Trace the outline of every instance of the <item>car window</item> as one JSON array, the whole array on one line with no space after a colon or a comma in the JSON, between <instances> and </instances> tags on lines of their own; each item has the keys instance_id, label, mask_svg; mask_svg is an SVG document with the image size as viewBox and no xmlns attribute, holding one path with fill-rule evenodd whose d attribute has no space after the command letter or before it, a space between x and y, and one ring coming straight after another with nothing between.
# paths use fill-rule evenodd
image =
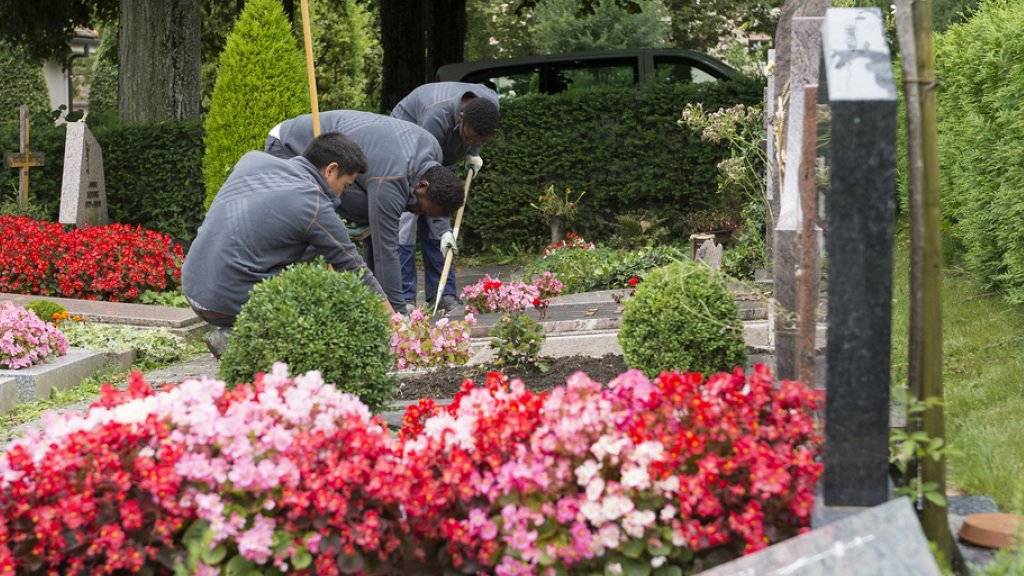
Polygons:
<instances>
[{"instance_id":1,"label":"car window","mask_svg":"<svg viewBox=\"0 0 1024 576\"><path fill-rule=\"evenodd\" d=\"M636 59L627 59L588 61L578 61L556 66L550 66L548 84L544 91L550 93L555 93L563 91L571 91L586 90L597 87L630 87L636 85L638 78Z\"/></svg>"},{"instance_id":2,"label":"car window","mask_svg":"<svg viewBox=\"0 0 1024 576\"><path fill-rule=\"evenodd\" d=\"M699 83L716 82L720 79L698 62L678 57L654 56L655 81L659 83Z\"/></svg>"},{"instance_id":3,"label":"car window","mask_svg":"<svg viewBox=\"0 0 1024 576\"><path fill-rule=\"evenodd\" d=\"M493 71L489 74L469 76L463 81L484 84L496 91L501 99L502 99L540 92L540 68L519 68L518 69Z\"/></svg>"}]
</instances>

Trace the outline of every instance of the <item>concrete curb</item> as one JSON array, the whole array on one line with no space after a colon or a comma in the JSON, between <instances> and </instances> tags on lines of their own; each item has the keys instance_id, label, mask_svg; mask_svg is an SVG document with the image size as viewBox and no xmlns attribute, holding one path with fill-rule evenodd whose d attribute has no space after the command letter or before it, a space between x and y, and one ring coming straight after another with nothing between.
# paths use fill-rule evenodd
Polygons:
<instances>
[{"instance_id":1,"label":"concrete curb","mask_svg":"<svg viewBox=\"0 0 1024 576\"><path fill-rule=\"evenodd\" d=\"M79 348L69 348L67 355L49 360L43 364L19 370L0 370L0 382L7 378L9 382L0 391L0 412L9 410L18 403L47 398L53 389L64 390L78 385L81 380L92 375L107 362L107 355Z\"/></svg>"}]
</instances>

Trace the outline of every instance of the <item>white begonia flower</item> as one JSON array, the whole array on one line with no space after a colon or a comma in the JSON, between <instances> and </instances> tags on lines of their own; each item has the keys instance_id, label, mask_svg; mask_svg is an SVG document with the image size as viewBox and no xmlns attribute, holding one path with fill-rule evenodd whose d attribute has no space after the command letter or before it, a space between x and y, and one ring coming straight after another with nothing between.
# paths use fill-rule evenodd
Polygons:
<instances>
[{"instance_id":1,"label":"white begonia flower","mask_svg":"<svg viewBox=\"0 0 1024 576\"><path fill-rule=\"evenodd\" d=\"M627 488L644 489L648 488L650 485L650 481L648 473L646 469L641 467L631 467L622 474L622 485Z\"/></svg>"},{"instance_id":2,"label":"white begonia flower","mask_svg":"<svg viewBox=\"0 0 1024 576\"><path fill-rule=\"evenodd\" d=\"M591 479L586 488L586 494L589 501L597 501L601 496L604 490L605 484L603 479L597 477Z\"/></svg>"},{"instance_id":3,"label":"white begonia flower","mask_svg":"<svg viewBox=\"0 0 1024 576\"><path fill-rule=\"evenodd\" d=\"M575 469L575 473L577 480L577 484L580 486L585 486L589 484L591 480L600 470L600 465L595 461L589 459Z\"/></svg>"}]
</instances>

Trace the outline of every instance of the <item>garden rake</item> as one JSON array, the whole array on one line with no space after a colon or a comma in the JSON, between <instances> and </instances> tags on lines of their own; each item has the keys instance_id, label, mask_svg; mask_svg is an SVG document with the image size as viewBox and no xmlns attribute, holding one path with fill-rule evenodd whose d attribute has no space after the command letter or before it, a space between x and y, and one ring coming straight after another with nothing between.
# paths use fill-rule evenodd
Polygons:
<instances>
[{"instance_id":1,"label":"garden rake","mask_svg":"<svg viewBox=\"0 0 1024 576\"><path fill-rule=\"evenodd\" d=\"M433 309L432 316L437 314L444 290L450 271L454 256L454 251L450 248L446 251L444 264L438 285L435 302ZM460 227L465 207L468 202L468 198L470 187L472 180L475 175L475 171L471 167L467 173L464 188L464 200L462 205L457 211L452 232L456 242L458 242Z\"/></svg>"}]
</instances>

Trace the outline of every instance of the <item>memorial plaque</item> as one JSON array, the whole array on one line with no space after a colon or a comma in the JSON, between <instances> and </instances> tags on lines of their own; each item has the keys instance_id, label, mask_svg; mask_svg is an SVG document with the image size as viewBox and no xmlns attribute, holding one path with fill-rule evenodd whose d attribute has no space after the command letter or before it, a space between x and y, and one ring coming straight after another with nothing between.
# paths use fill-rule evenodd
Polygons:
<instances>
[{"instance_id":1,"label":"memorial plaque","mask_svg":"<svg viewBox=\"0 0 1024 576\"><path fill-rule=\"evenodd\" d=\"M940 576L940 572L909 500L901 497L769 547L765 549L701 573L700 576Z\"/></svg>"}]
</instances>

